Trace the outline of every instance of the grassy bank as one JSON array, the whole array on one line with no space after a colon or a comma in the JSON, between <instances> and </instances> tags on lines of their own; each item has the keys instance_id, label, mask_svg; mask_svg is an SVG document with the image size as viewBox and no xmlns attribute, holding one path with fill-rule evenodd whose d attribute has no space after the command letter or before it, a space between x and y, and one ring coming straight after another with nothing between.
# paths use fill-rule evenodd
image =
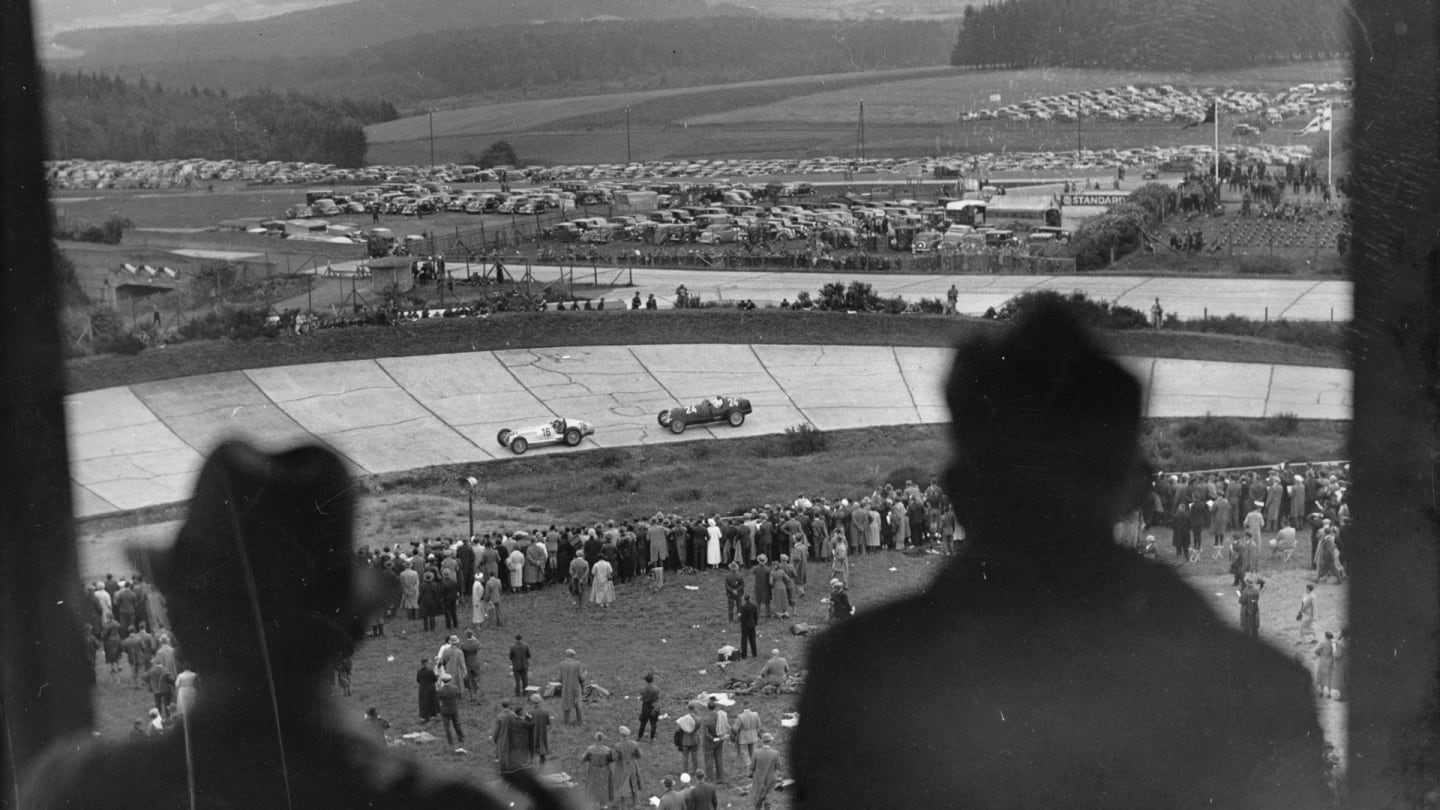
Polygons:
<instances>
[{"instance_id":1,"label":"grassy bank","mask_svg":"<svg viewBox=\"0 0 1440 810\"><path fill-rule=\"evenodd\" d=\"M327 330L305 337L288 336L250 341L201 341L145 351L135 356L104 356L81 358L66 364L71 392L217 372L317 362L516 348L626 344L723 343L927 346L947 347L968 336L1004 328L995 322L966 317L800 312L761 309L746 312L723 310L508 313L483 318L430 320L388 327L361 327ZM1341 351L1306 348L1258 338L1143 330L1107 333L1104 338L1115 353L1134 356L1341 367L1347 363Z\"/></svg>"}]
</instances>

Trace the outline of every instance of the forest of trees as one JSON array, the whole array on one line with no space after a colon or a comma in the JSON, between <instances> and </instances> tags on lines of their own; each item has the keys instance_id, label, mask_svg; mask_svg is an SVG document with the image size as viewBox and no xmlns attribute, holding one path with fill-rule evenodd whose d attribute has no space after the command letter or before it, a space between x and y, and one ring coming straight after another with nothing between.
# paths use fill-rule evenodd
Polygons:
<instances>
[{"instance_id":1,"label":"forest of trees","mask_svg":"<svg viewBox=\"0 0 1440 810\"><path fill-rule=\"evenodd\" d=\"M955 38L955 23L928 21L836 21L720 17L696 19L567 22L458 29L387 41L338 56L298 54L290 59L201 61L134 65L122 68L123 76L143 75L169 84L195 82L235 93L261 88L283 88L330 96L379 96L407 107L425 99L463 97L494 101L669 88L818 74L945 65Z\"/></svg>"},{"instance_id":2,"label":"forest of trees","mask_svg":"<svg viewBox=\"0 0 1440 810\"><path fill-rule=\"evenodd\" d=\"M1052 66L1192 70L1219 70L1265 63L1335 57L1348 52L1344 0L1001 0L986 6L966 6L951 58L952 65L974 67L1027 67Z\"/></svg>"},{"instance_id":3,"label":"forest of trees","mask_svg":"<svg viewBox=\"0 0 1440 810\"><path fill-rule=\"evenodd\" d=\"M363 165L367 146L363 125L398 117L390 102L319 98L292 92L261 92L236 96L191 86L187 91L139 80L136 84L105 75L52 73L46 76L45 93L48 138L52 157L123 160L190 158L308 161L354 167Z\"/></svg>"}]
</instances>

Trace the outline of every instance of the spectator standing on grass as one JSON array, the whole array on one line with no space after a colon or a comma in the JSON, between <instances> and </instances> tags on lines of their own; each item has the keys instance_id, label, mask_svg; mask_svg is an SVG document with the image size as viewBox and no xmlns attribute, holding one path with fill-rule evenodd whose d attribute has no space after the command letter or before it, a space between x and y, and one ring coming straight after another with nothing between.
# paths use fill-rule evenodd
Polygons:
<instances>
[{"instance_id":1,"label":"spectator standing on grass","mask_svg":"<svg viewBox=\"0 0 1440 810\"><path fill-rule=\"evenodd\" d=\"M730 735L730 725L728 716L724 709L719 707L717 698L713 695L708 698L706 711L702 719L703 733L701 745L705 768L712 774L717 781L724 780L724 758L723 754L725 741Z\"/></svg>"},{"instance_id":2,"label":"spectator standing on grass","mask_svg":"<svg viewBox=\"0 0 1440 810\"><path fill-rule=\"evenodd\" d=\"M430 658L422 658L416 674L416 681L418 689L418 708L420 721L428 722L439 714L439 707L437 693L438 676L432 667Z\"/></svg>"},{"instance_id":3,"label":"spectator standing on grass","mask_svg":"<svg viewBox=\"0 0 1440 810\"><path fill-rule=\"evenodd\" d=\"M498 769L501 774L508 774L527 769L533 766L533 721L524 713L524 701L509 700L505 703L507 716L498 717L494 736L497 749Z\"/></svg>"},{"instance_id":4,"label":"spectator standing on grass","mask_svg":"<svg viewBox=\"0 0 1440 810\"><path fill-rule=\"evenodd\" d=\"M443 612L441 590L433 571L425 571L420 587L419 608L422 620L422 626L425 631L432 631L436 629L436 617Z\"/></svg>"},{"instance_id":5,"label":"spectator standing on grass","mask_svg":"<svg viewBox=\"0 0 1440 810\"><path fill-rule=\"evenodd\" d=\"M564 658L559 664L557 681L561 684L562 720L567 725L571 725L570 718L573 710L576 725L583 725L581 704L586 676L583 665L579 662L573 649L566 649Z\"/></svg>"},{"instance_id":6,"label":"spectator standing on grass","mask_svg":"<svg viewBox=\"0 0 1440 810\"><path fill-rule=\"evenodd\" d=\"M843 582L835 578L830 582L831 587L829 615L831 621L850 617L854 610Z\"/></svg>"},{"instance_id":7,"label":"spectator standing on grass","mask_svg":"<svg viewBox=\"0 0 1440 810\"><path fill-rule=\"evenodd\" d=\"M756 746L759 742L761 729L759 715L747 704L741 711L732 725L732 730L743 771L746 775L750 774Z\"/></svg>"},{"instance_id":8,"label":"spectator standing on grass","mask_svg":"<svg viewBox=\"0 0 1440 810\"><path fill-rule=\"evenodd\" d=\"M1264 502L1265 520L1265 528L1273 532L1280 527L1280 514L1285 495L1285 489L1278 476L1271 476L1266 490Z\"/></svg>"},{"instance_id":9,"label":"spectator standing on grass","mask_svg":"<svg viewBox=\"0 0 1440 810\"><path fill-rule=\"evenodd\" d=\"M415 567L416 563L412 560L399 575L402 591L400 606L406 613L406 617L410 620L415 620L418 616L420 585L421 581L420 574Z\"/></svg>"},{"instance_id":10,"label":"spectator standing on grass","mask_svg":"<svg viewBox=\"0 0 1440 810\"><path fill-rule=\"evenodd\" d=\"M1313 584L1306 584L1304 593L1301 597L1296 619L1300 624L1300 639L1295 643L1299 645L1315 642L1314 620L1316 603Z\"/></svg>"},{"instance_id":11,"label":"spectator standing on grass","mask_svg":"<svg viewBox=\"0 0 1440 810\"><path fill-rule=\"evenodd\" d=\"M1242 589L1239 593L1240 615L1240 624L1243 633L1249 636L1258 638L1259 624L1259 606L1260 592L1265 584L1263 579L1252 578L1247 576Z\"/></svg>"},{"instance_id":12,"label":"spectator standing on grass","mask_svg":"<svg viewBox=\"0 0 1440 810\"><path fill-rule=\"evenodd\" d=\"M727 603L727 621L734 622L740 609L745 592L745 578L739 571L739 564L732 561L728 566L729 572L725 578L725 591Z\"/></svg>"},{"instance_id":13,"label":"spectator standing on grass","mask_svg":"<svg viewBox=\"0 0 1440 810\"><path fill-rule=\"evenodd\" d=\"M1191 543L1190 532L1189 504L1184 497L1178 497L1174 513L1171 520L1172 530L1172 544L1178 557L1184 562L1188 557Z\"/></svg>"},{"instance_id":14,"label":"spectator standing on grass","mask_svg":"<svg viewBox=\"0 0 1440 810\"><path fill-rule=\"evenodd\" d=\"M601 607L608 609L615 600L615 596L613 580L613 567L609 560L602 556L592 567L590 572L591 582L591 600Z\"/></svg>"},{"instance_id":15,"label":"spectator standing on grass","mask_svg":"<svg viewBox=\"0 0 1440 810\"><path fill-rule=\"evenodd\" d=\"M772 597L771 574L767 556L762 553L757 556L756 560L757 564L753 570L754 582L754 600L767 618L771 616Z\"/></svg>"},{"instance_id":16,"label":"spectator standing on grass","mask_svg":"<svg viewBox=\"0 0 1440 810\"><path fill-rule=\"evenodd\" d=\"M760 614L759 608L753 601L749 594L743 595L743 601L739 613L741 640L739 658L744 659L751 656L758 658L757 639L757 628Z\"/></svg>"},{"instance_id":17,"label":"spectator standing on grass","mask_svg":"<svg viewBox=\"0 0 1440 810\"><path fill-rule=\"evenodd\" d=\"M510 551L506 561L506 566L509 574L508 581L510 593L521 593L524 589L524 574L526 559L524 551L518 545Z\"/></svg>"},{"instance_id":18,"label":"spectator standing on grass","mask_svg":"<svg viewBox=\"0 0 1440 810\"><path fill-rule=\"evenodd\" d=\"M479 656L481 645L473 630L466 630L464 640L460 641L458 646L462 654L465 667L465 675L463 679L463 685L470 700L477 701L479 697L478 680L480 663Z\"/></svg>"},{"instance_id":19,"label":"spectator standing on grass","mask_svg":"<svg viewBox=\"0 0 1440 810\"><path fill-rule=\"evenodd\" d=\"M595 742L587 748L581 758L586 766L584 784L589 806L596 808L606 808L614 798L613 775L611 765L615 760L614 754L611 748L604 744L605 736L604 731L596 731L594 737Z\"/></svg>"},{"instance_id":20,"label":"spectator standing on grass","mask_svg":"<svg viewBox=\"0 0 1440 810\"><path fill-rule=\"evenodd\" d=\"M1231 502L1225 497L1218 497L1213 500L1213 505L1210 511L1210 531L1212 538L1212 545L1217 559L1221 549L1225 545L1227 535L1231 527Z\"/></svg>"},{"instance_id":21,"label":"spectator standing on grass","mask_svg":"<svg viewBox=\"0 0 1440 810\"><path fill-rule=\"evenodd\" d=\"M644 739L646 727L650 728L650 738L653 742L656 733L660 714L657 705L660 696L659 691L654 685L654 674L646 674L643 679L646 684L641 688L639 697L641 702L637 739Z\"/></svg>"},{"instance_id":22,"label":"spectator standing on grass","mask_svg":"<svg viewBox=\"0 0 1440 810\"><path fill-rule=\"evenodd\" d=\"M761 747L756 751L750 767L751 784L750 791L752 806L756 810L768 810L772 793L779 781L780 757L778 752L770 746L774 739L773 735L767 732L761 735Z\"/></svg>"},{"instance_id":23,"label":"spectator standing on grass","mask_svg":"<svg viewBox=\"0 0 1440 810\"><path fill-rule=\"evenodd\" d=\"M769 571L769 580L771 595L771 604L774 615L780 618L787 618L790 614L790 587L787 583L787 575L783 569L783 557L771 564Z\"/></svg>"},{"instance_id":24,"label":"spectator standing on grass","mask_svg":"<svg viewBox=\"0 0 1440 810\"><path fill-rule=\"evenodd\" d=\"M528 686L528 671L531 659L531 649L524 643L522 635L518 634L514 638L514 644L510 647L509 656L514 682L514 696L523 696Z\"/></svg>"},{"instance_id":25,"label":"spectator standing on grass","mask_svg":"<svg viewBox=\"0 0 1440 810\"><path fill-rule=\"evenodd\" d=\"M502 626L501 606L502 588L501 579L498 575L492 576L486 575L484 601L486 605L486 612L493 617L493 626L498 629Z\"/></svg>"},{"instance_id":26,"label":"spectator standing on grass","mask_svg":"<svg viewBox=\"0 0 1440 810\"><path fill-rule=\"evenodd\" d=\"M618 730L621 739L612 747L614 766L613 788L614 798L620 810L634 810L638 808L643 788L640 770L640 761L643 756L641 746L631 738L631 730L626 726L621 725Z\"/></svg>"},{"instance_id":27,"label":"spectator standing on grass","mask_svg":"<svg viewBox=\"0 0 1440 810\"><path fill-rule=\"evenodd\" d=\"M528 696L527 701L530 706L530 715L533 726L533 739L532 748L534 755L538 756L542 769L547 762L550 752L549 732L553 722L553 714L543 705L543 698L537 693L532 692Z\"/></svg>"},{"instance_id":28,"label":"spectator standing on grass","mask_svg":"<svg viewBox=\"0 0 1440 810\"><path fill-rule=\"evenodd\" d=\"M668 539L669 531L666 523L657 515L646 530L646 536L649 542L648 557L649 569L653 578L653 588L658 590L664 587L664 570L668 557Z\"/></svg>"},{"instance_id":29,"label":"spectator standing on grass","mask_svg":"<svg viewBox=\"0 0 1440 810\"><path fill-rule=\"evenodd\" d=\"M460 687L456 683L454 676L447 672L439 678L440 684L436 691L436 695L439 706L439 712L448 745L464 744L465 739L459 716L459 705L462 692ZM452 740L452 726L454 731L454 737Z\"/></svg>"},{"instance_id":30,"label":"spectator standing on grass","mask_svg":"<svg viewBox=\"0 0 1440 810\"><path fill-rule=\"evenodd\" d=\"M980 336L959 347L946 387L953 457L944 477L958 518L969 530L968 548L949 562L923 593L869 609L864 615L831 627L811 641L791 758L797 782L797 810L812 807L1050 806L1060 795L1094 807L1316 807L1323 803L1319 728L1304 671L1289 657L1233 629L1168 565L1152 563L1112 542L1114 517L1135 505L1147 479L1140 443L1142 387L1121 365L1105 355L1071 313L1055 304L1028 315L1001 337ZM874 684L926 683L927 701L873 701ZM1153 687L1158 683L1183 683L1187 712L1175 713L1173 696ZM1062 675L1055 670L1056 649L1065 649Z\"/></svg>"},{"instance_id":31,"label":"spectator standing on grass","mask_svg":"<svg viewBox=\"0 0 1440 810\"><path fill-rule=\"evenodd\" d=\"M539 533L531 539L529 546L525 550L525 563L523 579L523 585L526 590L538 590L544 587L545 571L548 555L548 550Z\"/></svg>"},{"instance_id":32,"label":"spectator standing on grass","mask_svg":"<svg viewBox=\"0 0 1440 810\"><path fill-rule=\"evenodd\" d=\"M699 701L691 701L687 706L686 712L676 719L677 730L676 743L681 756L680 773L691 773L700 768L699 749L702 725L699 715L700 707Z\"/></svg>"},{"instance_id":33,"label":"spectator standing on grass","mask_svg":"<svg viewBox=\"0 0 1440 810\"><path fill-rule=\"evenodd\" d=\"M1320 696L1324 698L1332 697L1333 676L1336 650L1333 632L1325 631L1323 640L1314 648L1314 655L1316 659L1315 670L1315 684Z\"/></svg>"},{"instance_id":34,"label":"spectator standing on grass","mask_svg":"<svg viewBox=\"0 0 1440 810\"><path fill-rule=\"evenodd\" d=\"M485 577L483 573L477 572L473 577L473 583L471 587L472 626L483 626L486 616L485 583Z\"/></svg>"},{"instance_id":35,"label":"spectator standing on grass","mask_svg":"<svg viewBox=\"0 0 1440 810\"><path fill-rule=\"evenodd\" d=\"M581 608L584 601L591 568L583 556L577 555L571 560L568 576L568 586L577 610Z\"/></svg>"}]
</instances>

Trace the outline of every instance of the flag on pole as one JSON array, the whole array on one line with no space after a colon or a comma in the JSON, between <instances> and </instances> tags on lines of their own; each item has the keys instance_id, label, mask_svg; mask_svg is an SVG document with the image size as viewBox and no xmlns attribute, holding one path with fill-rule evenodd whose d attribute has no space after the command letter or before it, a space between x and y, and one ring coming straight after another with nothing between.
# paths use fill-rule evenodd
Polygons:
<instances>
[{"instance_id":1,"label":"flag on pole","mask_svg":"<svg viewBox=\"0 0 1440 810\"><path fill-rule=\"evenodd\" d=\"M1327 103L1326 107L1318 114L1303 128L1294 133L1298 135L1302 135L1311 134L1322 131L1332 131L1332 109L1331 105Z\"/></svg>"},{"instance_id":2,"label":"flag on pole","mask_svg":"<svg viewBox=\"0 0 1440 810\"><path fill-rule=\"evenodd\" d=\"M1216 122L1216 103L1212 100L1207 107L1203 119L1198 121L1193 120L1182 126L1182 129L1189 129L1204 124L1210 124Z\"/></svg>"}]
</instances>

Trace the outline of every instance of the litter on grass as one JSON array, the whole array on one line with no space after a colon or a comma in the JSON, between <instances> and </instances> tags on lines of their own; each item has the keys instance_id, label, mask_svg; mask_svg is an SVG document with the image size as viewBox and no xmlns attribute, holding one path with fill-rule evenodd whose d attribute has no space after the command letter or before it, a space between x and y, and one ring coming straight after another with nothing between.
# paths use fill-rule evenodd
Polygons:
<instances>
[{"instance_id":1,"label":"litter on grass","mask_svg":"<svg viewBox=\"0 0 1440 810\"><path fill-rule=\"evenodd\" d=\"M697 591L700 590L700 586L688 585L683 585L684 589Z\"/></svg>"},{"instance_id":2,"label":"litter on grass","mask_svg":"<svg viewBox=\"0 0 1440 810\"><path fill-rule=\"evenodd\" d=\"M402 739L417 743L428 743L436 741L437 737L425 731L413 732L402 735Z\"/></svg>"},{"instance_id":3,"label":"litter on grass","mask_svg":"<svg viewBox=\"0 0 1440 810\"><path fill-rule=\"evenodd\" d=\"M792 728L797 727L799 722L798 713L793 712L782 715L781 726L787 728Z\"/></svg>"}]
</instances>

